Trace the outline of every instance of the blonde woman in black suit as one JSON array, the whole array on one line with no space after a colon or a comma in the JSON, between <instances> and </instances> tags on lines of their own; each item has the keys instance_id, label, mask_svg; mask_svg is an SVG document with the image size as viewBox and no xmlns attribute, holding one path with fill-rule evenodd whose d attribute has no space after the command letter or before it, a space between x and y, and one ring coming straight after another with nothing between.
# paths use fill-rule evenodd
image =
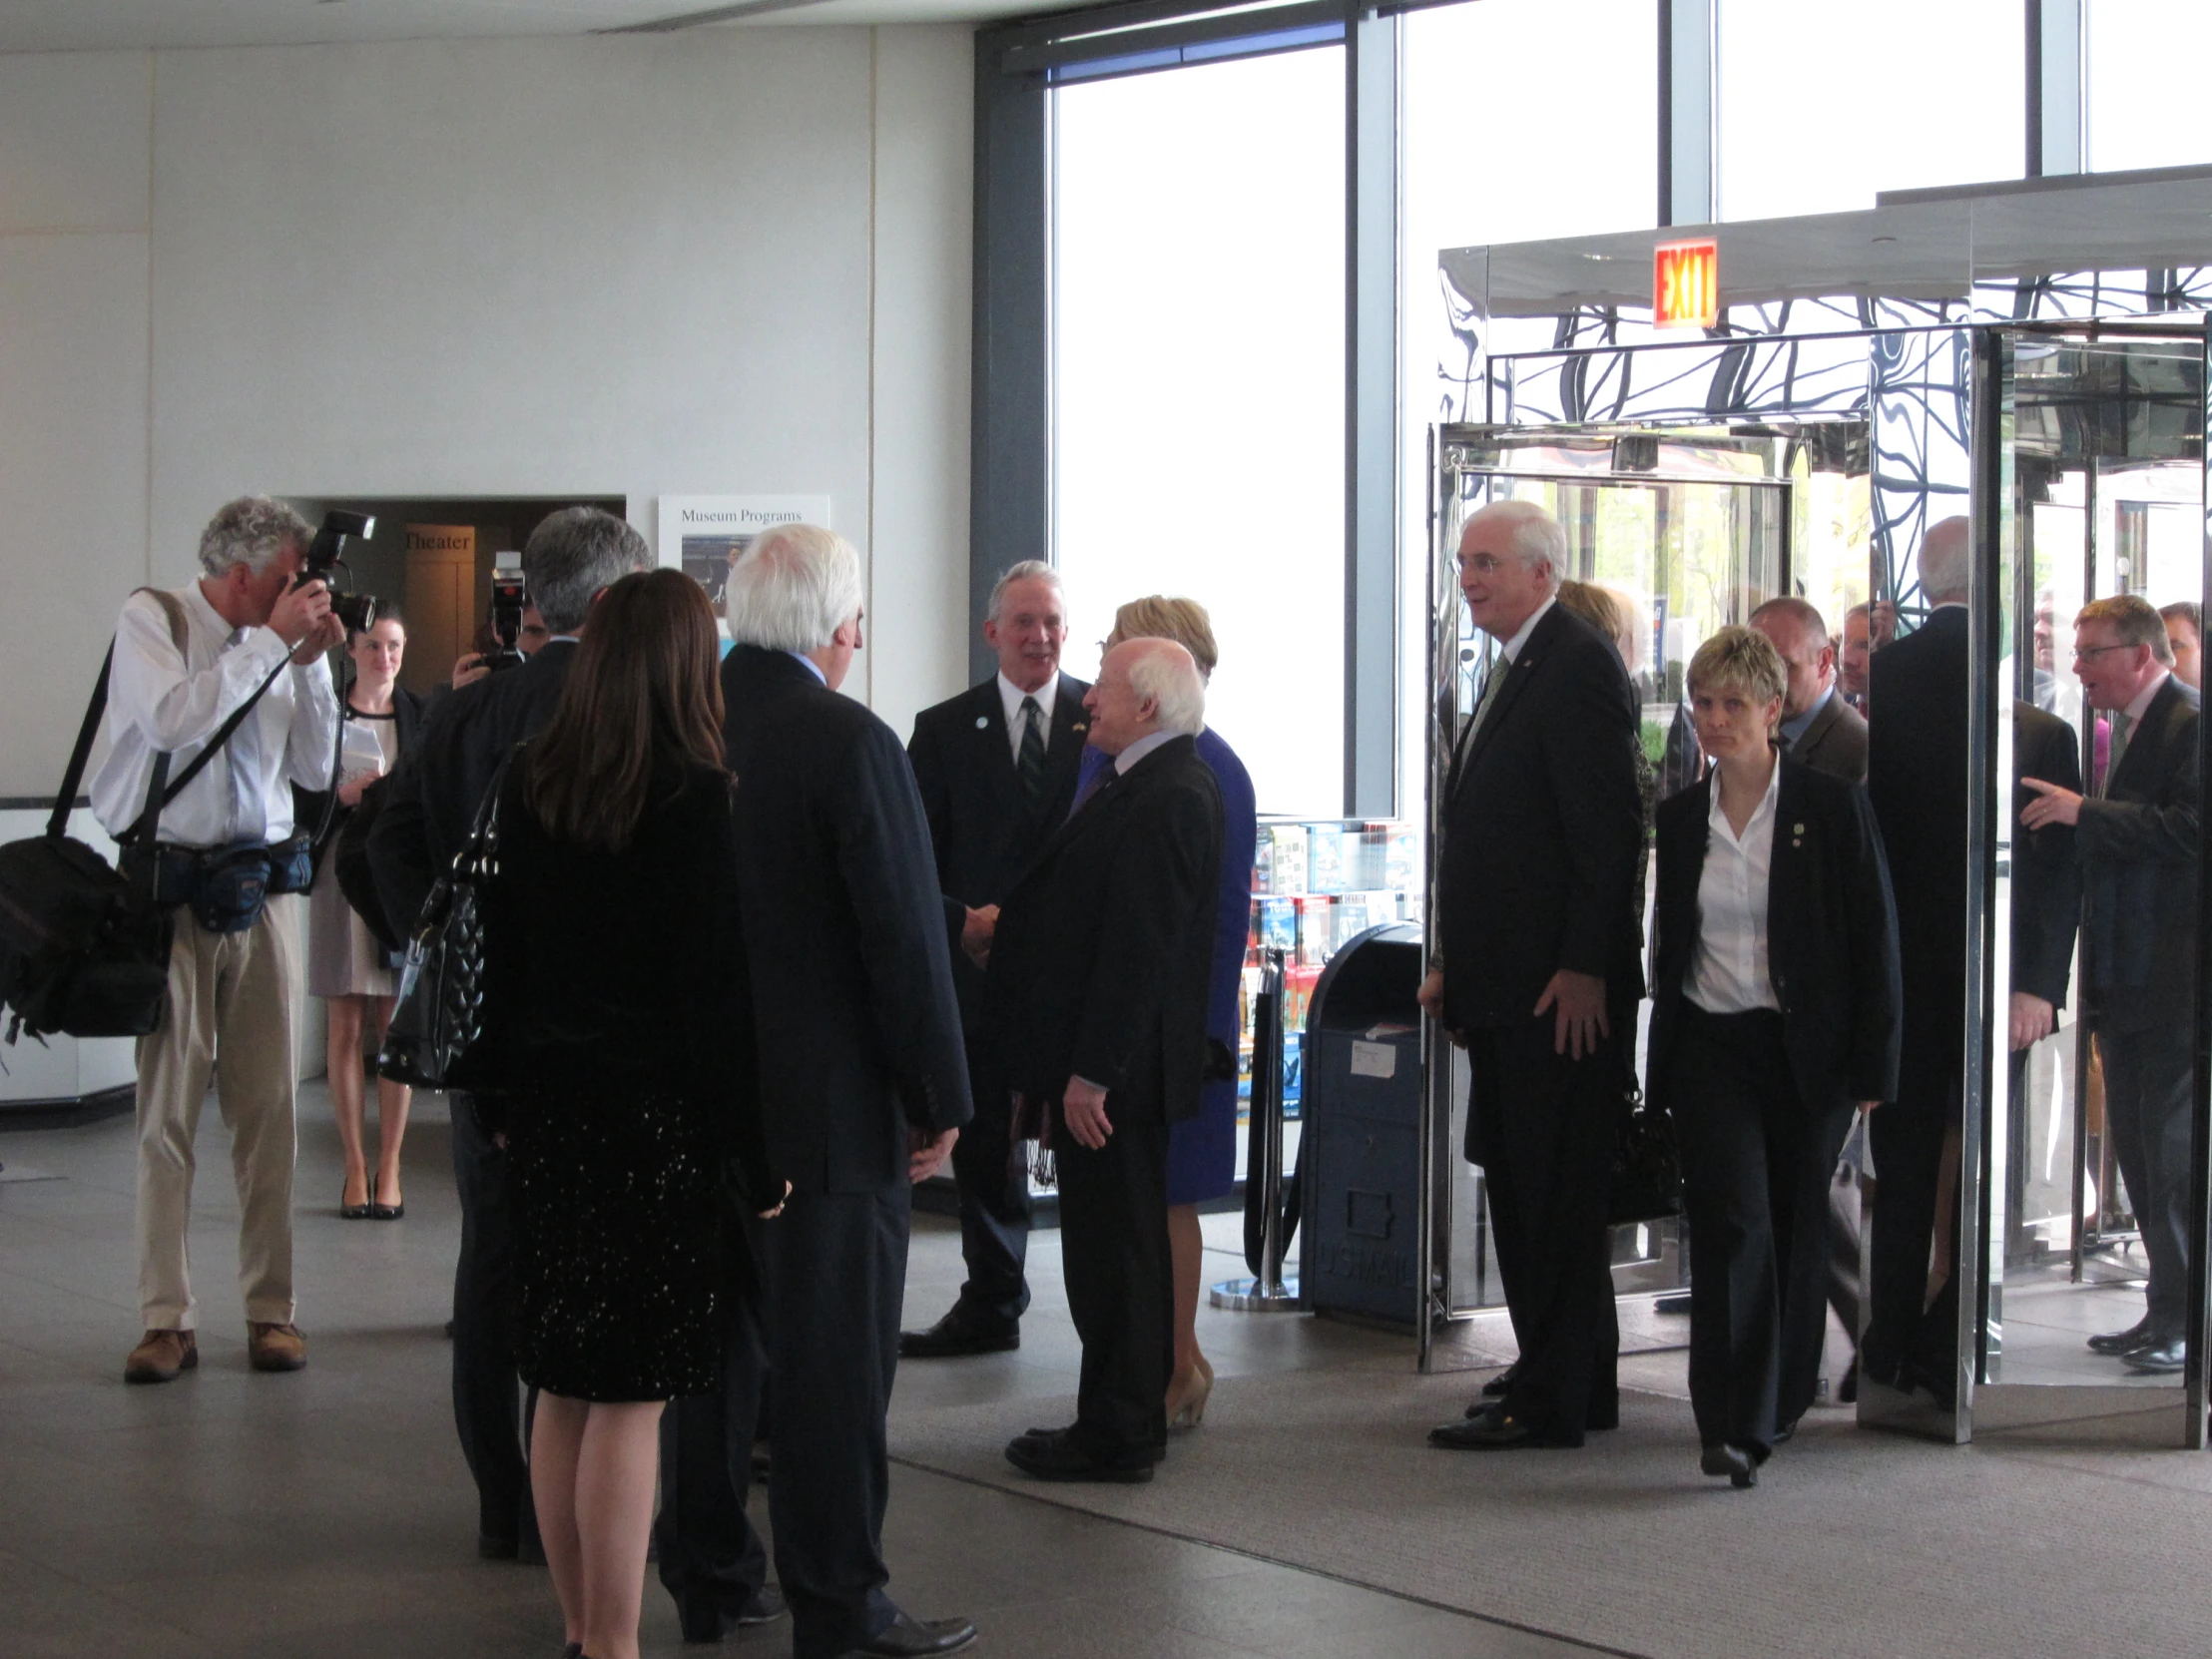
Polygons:
<instances>
[{"instance_id":1,"label":"blonde woman in black suit","mask_svg":"<svg viewBox=\"0 0 2212 1659\"><path fill-rule=\"evenodd\" d=\"M1649 1070L1652 1098L1672 1111L1682 1145L1686 1213L1699 1250L1693 1288L1690 1383L1706 1471L1744 1488L1814 1398L1826 1322L1827 1185L1853 1117L1894 1093L1899 1058L1901 993L1895 910L1882 845L1864 790L1781 757L1774 743L1787 681L1782 659L1762 633L1737 626L1720 630L1695 653L1688 672L1691 711L1711 773L1658 808L1655 1002Z\"/></svg>"}]
</instances>

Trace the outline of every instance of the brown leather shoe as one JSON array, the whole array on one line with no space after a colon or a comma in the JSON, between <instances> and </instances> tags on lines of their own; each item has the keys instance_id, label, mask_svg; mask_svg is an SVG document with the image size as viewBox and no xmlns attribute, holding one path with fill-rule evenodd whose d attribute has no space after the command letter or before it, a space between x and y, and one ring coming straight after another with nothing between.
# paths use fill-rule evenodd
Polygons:
<instances>
[{"instance_id":1,"label":"brown leather shoe","mask_svg":"<svg viewBox=\"0 0 2212 1659\"><path fill-rule=\"evenodd\" d=\"M263 1372L294 1372L305 1368L306 1361L303 1337L292 1324L249 1323L249 1356L252 1369Z\"/></svg>"},{"instance_id":2,"label":"brown leather shoe","mask_svg":"<svg viewBox=\"0 0 2212 1659\"><path fill-rule=\"evenodd\" d=\"M159 1383L175 1381L182 1372L198 1366L196 1334L189 1330L146 1330L142 1341L127 1358L124 1377L128 1383Z\"/></svg>"}]
</instances>

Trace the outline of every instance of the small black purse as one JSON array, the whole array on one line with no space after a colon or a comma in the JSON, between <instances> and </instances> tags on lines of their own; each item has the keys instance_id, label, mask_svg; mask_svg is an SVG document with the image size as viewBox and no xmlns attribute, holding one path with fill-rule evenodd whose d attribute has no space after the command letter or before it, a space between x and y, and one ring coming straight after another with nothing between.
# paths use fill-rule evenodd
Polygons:
<instances>
[{"instance_id":1,"label":"small black purse","mask_svg":"<svg viewBox=\"0 0 2212 1659\"><path fill-rule=\"evenodd\" d=\"M1682 1178L1678 1144L1670 1113L1642 1099L1631 1073L1627 1086L1626 1109L1621 1119L1611 1166L1608 1217L1609 1225L1651 1222L1681 1214Z\"/></svg>"},{"instance_id":2,"label":"small black purse","mask_svg":"<svg viewBox=\"0 0 2212 1659\"><path fill-rule=\"evenodd\" d=\"M480 804L467 841L427 897L404 958L394 1012L378 1054L377 1071L381 1077L416 1088L435 1091L490 1087L493 1080L477 1076L467 1062L481 1032L484 970L482 888L498 871L498 803L512 755L500 764Z\"/></svg>"}]
</instances>

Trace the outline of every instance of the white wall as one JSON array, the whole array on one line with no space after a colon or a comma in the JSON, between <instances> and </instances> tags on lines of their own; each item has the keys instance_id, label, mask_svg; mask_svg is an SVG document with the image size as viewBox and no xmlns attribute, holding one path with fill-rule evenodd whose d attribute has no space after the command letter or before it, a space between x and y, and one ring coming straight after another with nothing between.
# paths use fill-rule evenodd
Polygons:
<instances>
[{"instance_id":1,"label":"white wall","mask_svg":"<svg viewBox=\"0 0 2212 1659\"><path fill-rule=\"evenodd\" d=\"M650 539L659 494L828 492L839 527L871 555L871 624L857 688L895 728L964 682L971 51L965 27L707 30L672 36L0 57L0 797L51 793L116 606L134 583L188 579L198 530L221 500L250 489L303 496L619 494Z\"/></svg>"}]
</instances>

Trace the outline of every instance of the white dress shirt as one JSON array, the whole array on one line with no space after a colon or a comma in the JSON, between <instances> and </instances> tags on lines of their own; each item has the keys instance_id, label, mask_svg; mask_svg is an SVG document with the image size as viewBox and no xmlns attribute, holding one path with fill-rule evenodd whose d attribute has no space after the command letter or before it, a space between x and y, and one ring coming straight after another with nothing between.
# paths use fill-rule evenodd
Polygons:
<instances>
[{"instance_id":1,"label":"white dress shirt","mask_svg":"<svg viewBox=\"0 0 2212 1659\"><path fill-rule=\"evenodd\" d=\"M1114 766L1117 775L1124 775L1147 756L1182 734L1160 730L1128 745L1115 757Z\"/></svg>"},{"instance_id":2,"label":"white dress shirt","mask_svg":"<svg viewBox=\"0 0 2212 1659\"><path fill-rule=\"evenodd\" d=\"M89 787L94 814L112 835L126 831L141 816L155 755L170 752L172 780L194 759L225 721L292 651L267 626L233 630L195 583L177 593L187 619L187 650L180 660L165 611L151 594L135 593L122 608L116 635L107 720L111 751ZM327 788L339 710L327 660L281 672L216 760L161 814L158 839L196 847L287 838L294 829L290 785Z\"/></svg>"},{"instance_id":3,"label":"white dress shirt","mask_svg":"<svg viewBox=\"0 0 2212 1659\"><path fill-rule=\"evenodd\" d=\"M1034 698L1041 715L1040 737L1049 750L1059 677L1056 672L1035 693L1024 693L1001 672L996 676L1012 758L1018 767L1024 723L1021 707L1024 698Z\"/></svg>"},{"instance_id":4,"label":"white dress shirt","mask_svg":"<svg viewBox=\"0 0 2212 1659\"><path fill-rule=\"evenodd\" d=\"M1779 759L1774 763L1765 794L1738 838L1723 810L1721 780L1717 773L1712 778L1708 845L1699 888L1699 931L1691 964L1688 998L1708 1013L1731 1014L1760 1009L1778 1010L1780 1005L1772 987L1769 964L1768 899L1780 772Z\"/></svg>"}]
</instances>

